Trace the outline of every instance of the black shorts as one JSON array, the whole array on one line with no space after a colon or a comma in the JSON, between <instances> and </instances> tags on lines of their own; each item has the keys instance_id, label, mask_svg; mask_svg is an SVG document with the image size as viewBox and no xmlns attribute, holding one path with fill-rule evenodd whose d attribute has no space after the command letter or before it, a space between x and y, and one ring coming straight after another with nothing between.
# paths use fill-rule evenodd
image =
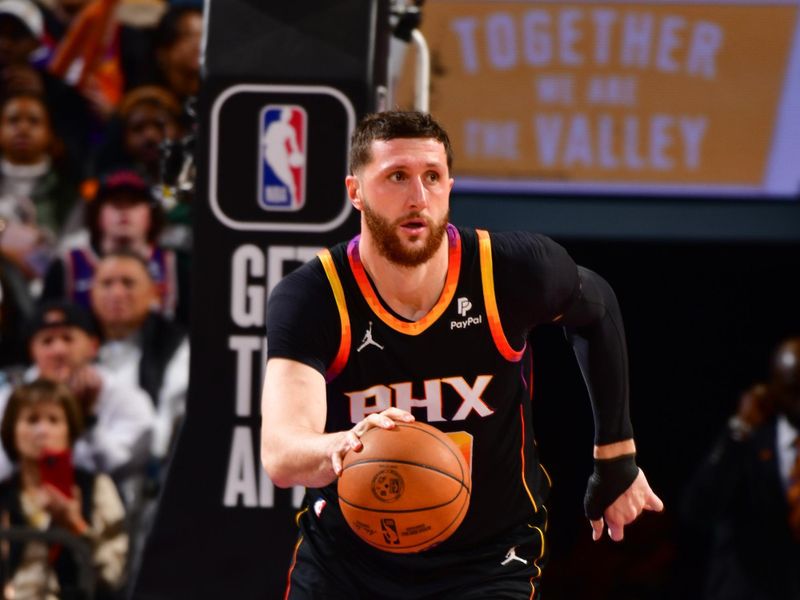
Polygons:
<instances>
[{"instance_id":1,"label":"black shorts","mask_svg":"<svg viewBox=\"0 0 800 600\"><path fill-rule=\"evenodd\" d=\"M487 600L538 600L540 579L547 552L542 526L525 525L478 547L445 554L423 553L389 557L385 567L363 558L371 549L362 550L345 544L333 544L319 528L312 511L306 511L299 519L301 531L288 579L286 600Z\"/></svg>"}]
</instances>

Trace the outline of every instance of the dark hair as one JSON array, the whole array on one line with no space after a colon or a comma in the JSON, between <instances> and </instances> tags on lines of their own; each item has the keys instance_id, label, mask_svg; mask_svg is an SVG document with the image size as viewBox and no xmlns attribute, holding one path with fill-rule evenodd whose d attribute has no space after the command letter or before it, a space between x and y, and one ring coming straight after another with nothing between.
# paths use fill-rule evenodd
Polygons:
<instances>
[{"instance_id":1,"label":"dark hair","mask_svg":"<svg viewBox=\"0 0 800 600\"><path fill-rule=\"evenodd\" d=\"M11 393L0 424L0 440L7 455L12 462L16 462L19 458L16 442L15 432L20 412L25 408L36 406L45 403L54 403L60 405L64 410L68 427L69 442L71 447L84 430L84 421L76 398L66 385L40 378L32 382L23 384L15 388Z\"/></svg>"},{"instance_id":2,"label":"dark hair","mask_svg":"<svg viewBox=\"0 0 800 600\"><path fill-rule=\"evenodd\" d=\"M155 29L153 36L153 48L156 50L173 46L179 40L181 20L187 15L192 14L198 14L202 16L202 7L188 4L186 5L171 5L162 16Z\"/></svg>"},{"instance_id":3,"label":"dark hair","mask_svg":"<svg viewBox=\"0 0 800 600\"><path fill-rule=\"evenodd\" d=\"M377 140L386 141L399 138L431 138L443 144L446 153L448 170L452 169L453 153L449 137L444 128L429 114L416 111L387 111L368 115L362 119L355 129L351 137L351 145L349 157L351 175L372 160L372 143Z\"/></svg>"},{"instance_id":4,"label":"dark hair","mask_svg":"<svg viewBox=\"0 0 800 600\"><path fill-rule=\"evenodd\" d=\"M174 120L179 121L181 114L181 107L179 102L171 92L165 88L155 85L143 85L128 91L122 99L117 110L120 117L123 121L127 121L134 109L141 105L150 105L165 110Z\"/></svg>"}]
</instances>

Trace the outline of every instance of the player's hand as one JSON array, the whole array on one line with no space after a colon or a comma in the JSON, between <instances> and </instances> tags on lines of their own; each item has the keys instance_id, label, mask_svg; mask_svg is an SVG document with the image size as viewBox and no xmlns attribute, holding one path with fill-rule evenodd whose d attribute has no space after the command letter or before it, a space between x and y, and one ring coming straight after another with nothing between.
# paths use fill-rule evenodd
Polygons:
<instances>
[{"instance_id":1,"label":"player's hand","mask_svg":"<svg viewBox=\"0 0 800 600\"><path fill-rule=\"evenodd\" d=\"M384 429L392 429L396 426L396 422L412 422L416 419L412 414L398 408L392 407L379 413L370 414L349 430L337 441L331 453L331 464L336 475L340 476L342 472L344 455L349 451L359 452L364 448L360 438L370 429L377 427Z\"/></svg>"},{"instance_id":2,"label":"player's hand","mask_svg":"<svg viewBox=\"0 0 800 600\"><path fill-rule=\"evenodd\" d=\"M605 525L607 525L609 537L615 541L621 541L624 536L624 527L632 522L645 510L651 510L657 512L662 511L664 506L662 501L651 489L641 468L638 475L630 487L611 504L604 512L604 516L599 519L590 521L593 531L593 541L599 540L602 536Z\"/></svg>"}]
</instances>

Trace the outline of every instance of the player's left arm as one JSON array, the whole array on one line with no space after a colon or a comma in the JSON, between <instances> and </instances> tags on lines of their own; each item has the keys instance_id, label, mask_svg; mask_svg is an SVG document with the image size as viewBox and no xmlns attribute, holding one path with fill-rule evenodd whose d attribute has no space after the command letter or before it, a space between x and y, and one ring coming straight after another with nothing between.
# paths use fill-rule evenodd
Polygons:
<instances>
[{"instance_id":1,"label":"player's left arm","mask_svg":"<svg viewBox=\"0 0 800 600\"><path fill-rule=\"evenodd\" d=\"M643 472L636 464L636 450L629 413L628 363L624 329L620 308L614 291L605 279L588 269L577 267L577 284L562 314L556 317L556 321L565 327L585 381L592 406L595 426L594 471L588 483L585 499L585 509L592 526L594 540L600 539L604 526L608 527L609 536L616 541L623 539L625 526L633 521L645 510L662 511L663 503L651 489Z\"/></svg>"},{"instance_id":2,"label":"player's left arm","mask_svg":"<svg viewBox=\"0 0 800 600\"><path fill-rule=\"evenodd\" d=\"M628 361L623 324L617 299L610 285L596 273L576 265L564 248L546 236L527 232L494 232L491 238L496 293L504 329L515 341L539 324L554 323L565 327L583 373L593 410L595 427L595 471L590 479L585 500L586 512L592 523L595 540L599 538L606 523L613 540L622 539L624 526L634 520L645 509L660 510L662 505L650 488L635 460L636 451L628 406Z\"/></svg>"}]
</instances>

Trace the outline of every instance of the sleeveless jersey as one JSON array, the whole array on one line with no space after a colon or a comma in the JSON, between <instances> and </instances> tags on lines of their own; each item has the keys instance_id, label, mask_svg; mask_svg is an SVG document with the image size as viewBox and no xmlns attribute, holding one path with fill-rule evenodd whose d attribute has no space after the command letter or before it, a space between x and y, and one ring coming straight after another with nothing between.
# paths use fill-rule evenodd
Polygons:
<instances>
[{"instance_id":1,"label":"sleeveless jersey","mask_svg":"<svg viewBox=\"0 0 800 600\"><path fill-rule=\"evenodd\" d=\"M446 552L470 547L528 523L543 536L545 513L542 504L549 490L549 479L538 461L531 420L531 359L525 344L526 331L504 332L494 293L491 240L488 232L464 230L448 225L449 264L444 288L435 306L421 319L412 323L394 314L379 298L358 256L358 238L318 254L337 305L341 328L339 349L327 372L327 431L347 430L369 414L395 405L412 413L417 418L447 432L468 455L472 476L471 500L465 519L450 539L422 554ZM372 549L351 533L339 510L335 482L321 490L309 490L309 503L320 497L325 500L325 516L319 521L335 539L360 545L359 552L369 553ZM380 560L396 560L375 550Z\"/></svg>"}]
</instances>

